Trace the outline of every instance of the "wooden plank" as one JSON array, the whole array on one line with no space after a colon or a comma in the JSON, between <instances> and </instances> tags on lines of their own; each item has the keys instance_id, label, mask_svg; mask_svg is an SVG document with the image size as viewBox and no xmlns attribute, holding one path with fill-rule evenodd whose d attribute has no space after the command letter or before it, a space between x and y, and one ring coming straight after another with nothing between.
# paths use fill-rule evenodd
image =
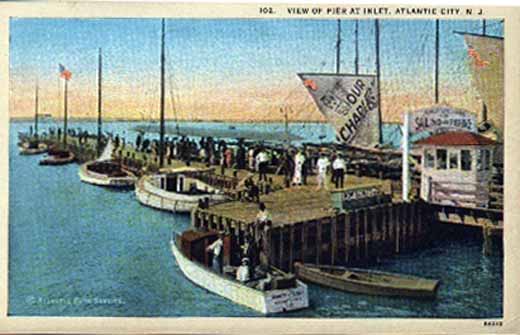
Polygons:
<instances>
[{"instance_id":1,"label":"wooden plank","mask_svg":"<svg viewBox=\"0 0 520 335\"><path fill-rule=\"evenodd\" d=\"M308 233L307 224L305 221L303 224L302 222L301 237L301 255L300 255L302 263L305 263L306 261L305 256L307 248L308 238Z\"/></svg>"},{"instance_id":2,"label":"wooden plank","mask_svg":"<svg viewBox=\"0 0 520 335\"><path fill-rule=\"evenodd\" d=\"M396 253L400 253L400 249L401 225L401 218L402 204L400 204L396 207L395 218L395 251Z\"/></svg>"},{"instance_id":3,"label":"wooden plank","mask_svg":"<svg viewBox=\"0 0 520 335\"><path fill-rule=\"evenodd\" d=\"M330 240L331 250L331 265L334 265L336 260L337 248L337 222L339 219L337 214L336 216L331 218L330 223L331 227L330 228L331 242Z\"/></svg>"},{"instance_id":4,"label":"wooden plank","mask_svg":"<svg viewBox=\"0 0 520 335\"><path fill-rule=\"evenodd\" d=\"M356 260L360 260L360 233L361 215L361 211L357 210L355 212L355 256Z\"/></svg>"},{"instance_id":5,"label":"wooden plank","mask_svg":"<svg viewBox=\"0 0 520 335\"><path fill-rule=\"evenodd\" d=\"M368 217L369 213L368 214L368 209L364 209L363 212L363 216L364 236L364 256L366 260L369 256L369 239L370 237L368 233L368 225L369 221Z\"/></svg>"},{"instance_id":6,"label":"wooden plank","mask_svg":"<svg viewBox=\"0 0 520 335\"><path fill-rule=\"evenodd\" d=\"M279 254L278 267L283 270L283 262L285 246L284 239L284 226L282 226L278 229L279 233Z\"/></svg>"},{"instance_id":7,"label":"wooden plank","mask_svg":"<svg viewBox=\"0 0 520 335\"><path fill-rule=\"evenodd\" d=\"M294 225L290 225L289 228L289 272L293 272L294 254L295 243L294 232Z\"/></svg>"},{"instance_id":8,"label":"wooden plank","mask_svg":"<svg viewBox=\"0 0 520 335\"><path fill-rule=\"evenodd\" d=\"M322 235L322 230L321 221L319 220L316 221L316 236L315 240L316 246L316 264L321 264L321 258L322 242L322 238L321 233Z\"/></svg>"},{"instance_id":9,"label":"wooden plank","mask_svg":"<svg viewBox=\"0 0 520 335\"><path fill-rule=\"evenodd\" d=\"M352 216L350 211L345 214L344 219L344 226L345 232L344 236L345 256L345 264L349 264L348 263L350 259L350 232L352 221Z\"/></svg>"}]
</instances>

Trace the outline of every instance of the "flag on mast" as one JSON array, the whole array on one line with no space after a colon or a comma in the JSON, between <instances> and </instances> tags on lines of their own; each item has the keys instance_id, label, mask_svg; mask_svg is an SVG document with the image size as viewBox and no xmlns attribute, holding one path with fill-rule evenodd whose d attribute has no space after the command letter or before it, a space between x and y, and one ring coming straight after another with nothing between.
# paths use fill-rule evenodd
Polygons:
<instances>
[{"instance_id":1,"label":"flag on mast","mask_svg":"<svg viewBox=\"0 0 520 335\"><path fill-rule=\"evenodd\" d=\"M59 67L60 77L68 81L69 80L71 79L72 75L72 73L61 64L59 64Z\"/></svg>"}]
</instances>

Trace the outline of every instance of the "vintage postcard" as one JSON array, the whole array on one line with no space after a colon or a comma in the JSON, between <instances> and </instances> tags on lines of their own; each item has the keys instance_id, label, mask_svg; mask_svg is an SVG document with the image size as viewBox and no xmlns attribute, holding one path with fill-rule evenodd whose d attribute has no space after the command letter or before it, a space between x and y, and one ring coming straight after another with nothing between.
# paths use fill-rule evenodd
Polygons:
<instances>
[{"instance_id":1,"label":"vintage postcard","mask_svg":"<svg viewBox=\"0 0 520 335\"><path fill-rule=\"evenodd\" d=\"M2 299L0 332L24 332L327 333L369 332L456 333L518 333L518 205L520 180L515 176L518 139L520 12L518 8L434 6L289 4L113 3L8 3L1 3L1 180Z\"/></svg>"}]
</instances>

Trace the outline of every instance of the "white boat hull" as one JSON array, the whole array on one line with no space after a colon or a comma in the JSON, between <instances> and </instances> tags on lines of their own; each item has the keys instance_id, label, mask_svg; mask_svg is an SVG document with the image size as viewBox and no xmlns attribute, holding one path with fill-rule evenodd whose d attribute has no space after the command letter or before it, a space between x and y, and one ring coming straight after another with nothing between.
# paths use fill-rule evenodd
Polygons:
<instances>
[{"instance_id":1,"label":"white boat hull","mask_svg":"<svg viewBox=\"0 0 520 335\"><path fill-rule=\"evenodd\" d=\"M226 195L217 193L211 194L192 195L166 191L152 184L151 179L154 176L144 176L137 181L135 191L138 201L142 204L157 209L179 213L188 213L198 206L200 200L208 198L210 203L216 203L225 201L228 199Z\"/></svg>"},{"instance_id":2,"label":"white boat hull","mask_svg":"<svg viewBox=\"0 0 520 335\"><path fill-rule=\"evenodd\" d=\"M81 181L87 183L99 186L111 187L116 188L126 188L131 187L136 183L137 178L133 175L124 177L109 177L103 174L96 173L88 170L87 165L93 162L88 162L81 165L78 173Z\"/></svg>"},{"instance_id":3,"label":"white boat hull","mask_svg":"<svg viewBox=\"0 0 520 335\"><path fill-rule=\"evenodd\" d=\"M172 252L181 270L188 279L211 292L230 300L238 304L243 305L264 314L272 314L296 310L309 307L307 286L299 280L295 288L263 291L252 288L235 281L226 278L186 258L177 247L175 241L170 241Z\"/></svg>"}]
</instances>

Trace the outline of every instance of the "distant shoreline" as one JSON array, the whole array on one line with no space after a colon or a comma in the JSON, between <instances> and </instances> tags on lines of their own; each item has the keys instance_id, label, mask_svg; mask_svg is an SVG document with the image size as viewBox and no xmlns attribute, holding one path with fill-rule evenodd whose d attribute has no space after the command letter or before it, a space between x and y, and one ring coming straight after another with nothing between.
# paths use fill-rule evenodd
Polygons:
<instances>
[{"instance_id":1,"label":"distant shoreline","mask_svg":"<svg viewBox=\"0 0 520 335\"><path fill-rule=\"evenodd\" d=\"M206 120L200 119L196 119L194 120L177 120L178 122L183 123L188 122L201 123L205 122L216 123L234 123L238 124L261 123L283 123L284 120L241 120L243 121L230 119L229 120L217 119L210 119ZM134 119L114 118L103 120L103 122L139 122L152 123L159 122L159 120L144 120ZM97 122L97 118L69 118L68 122ZM10 122L20 122L33 121L35 117L10 117ZM326 121L321 121L317 120L315 121L305 120L292 120L287 123L329 123ZM63 118L54 118L53 116L52 121L63 121ZM175 120L169 118L164 121L171 122L175 122ZM41 122L47 122L46 120Z\"/></svg>"}]
</instances>

